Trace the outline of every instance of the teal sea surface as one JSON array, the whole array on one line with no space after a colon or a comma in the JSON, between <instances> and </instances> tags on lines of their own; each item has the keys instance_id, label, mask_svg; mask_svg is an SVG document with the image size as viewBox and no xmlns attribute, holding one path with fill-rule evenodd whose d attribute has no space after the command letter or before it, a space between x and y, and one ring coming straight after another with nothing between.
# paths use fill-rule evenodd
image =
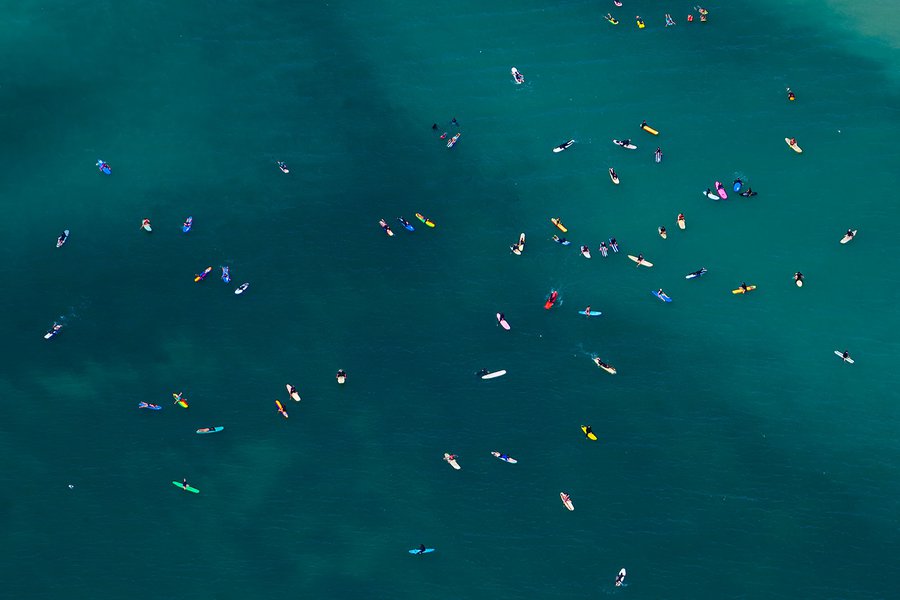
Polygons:
<instances>
[{"instance_id":1,"label":"teal sea surface","mask_svg":"<svg viewBox=\"0 0 900 600\"><path fill-rule=\"evenodd\" d=\"M900 179L900 19L892 2L738 0L710 5L706 24L689 3L568 1L216 2L25 0L3 8L0 73L2 309L5 316L0 428L1 578L9 598L347 598L408 599L620 597L634 599L889 599L900 591L898 552L900 329L896 190ZM759 196L712 201L702 191L738 177ZM551 216L564 220L572 246L553 244ZM597 246L616 237L622 252L601 258ZM613 377L592 365L596 355L619 369ZM508 252L521 231L528 237L521 257ZM656 266L638 269L625 255L640 253ZM189 495L170 484L185 478L201 492ZM440 460L446 451L459 455L460 472ZM508 374L486 382L475 375L482 368ZM732 295L742 280L759 288L748 295ZM425 557L407 554L421 543L438 551ZM190 408L172 405L172 392L185 392ZM56 320L65 326L53 340L41 339ZM604 314L588 320L576 313L588 305ZM850 244L837 243L848 227L860 232ZM661 287L674 301L663 304L649 293ZM509 465L490 456L495 449L519 460ZM612 138L633 140L635 152L614 146ZM561 294L551 311L543 305L552 288ZM847 365L832 353L847 349L857 362ZM284 385L296 385L303 401L289 400ZM570 493L576 510L564 510L559 492ZM600 439L588 442L579 429L587 423ZM512 330L498 328L495 313L504 312ZM225 431L197 436L195 429L215 425ZM621 567L629 571L623 588L613 584ZM660 131L659 137L640 131L642 119ZM54 242L64 228L72 234L59 250ZM577 142L564 153L550 151L570 138ZM219 267L229 265L233 281L222 283ZM785 138L795 137L804 153L792 153ZM383 217L396 234L388 238L377 223ZM108 161L112 175L98 173L97 159ZM342 367L350 376L342 387L333 378ZM141 401L162 405L161 411L138 410ZM516 86L511 66L527 78ZM683 278L703 266L704 278Z\"/></svg>"}]
</instances>

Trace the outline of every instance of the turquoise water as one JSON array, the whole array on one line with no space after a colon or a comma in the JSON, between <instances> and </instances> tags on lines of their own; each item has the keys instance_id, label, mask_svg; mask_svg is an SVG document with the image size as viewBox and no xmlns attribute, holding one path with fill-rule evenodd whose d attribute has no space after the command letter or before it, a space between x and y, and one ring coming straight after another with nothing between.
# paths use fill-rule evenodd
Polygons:
<instances>
[{"instance_id":1,"label":"turquoise water","mask_svg":"<svg viewBox=\"0 0 900 600\"><path fill-rule=\"evenodd\" d=\"M642 598L891 598L900 584L897 551L898 440L895 242L898 114L897 48L890 4L876 3L849 17L843 2L710 4L710 24L685 23L690 5L561 3L200 3L141 2L85 4L24 2L9 8L2 29L2 195L6 333L0 435L5 588L16 597L171 597L564 598L595 593ZM760 195L714 203L699 192L741 175ZM623 253L585 261L576 250L617 236ZM458 117L463 137L451 151L429 129ZM274 409L288 381L304 396L284 421ZM408 235L394 219L418 212L438 223ZM232 286L211 277L195 285L194 272L230 264ZM552 215L565 220L573 247L552 244ZM529 236L523 257L506 250L522 230ZM640 252L657 266L639 270L623 256ZM619 368L613 378L590 364L594 354ZM40 337L56 318L67 327L49 343ZM492 382L473 377L481 367L510 373ZM202 494L183 494L168 482L184 477ZM405 553L422 542L439 550L426 558ZM745 297L728 293L743 280L760 288ZM460 473L440 461L443 452L459 453ZM630 154L609 142L625 136L640 147ZM172 391L185 391L190 409L170 405ZM574 313L589 304L604 316L586 321ZM601 441L589 444L578 430L590 422ZM665 306L648 293L662 286L675 301ZM541 306L552 287L562 296L551 312ZM662 132L655 139L636 128L643 118ZM851 245L836 243L848 226L860 229ZM858 362L844 365L831 352L847 348ZM520 460L509 466L489 456L495 449ZM225 425L221 434L197 437L196 428ZM562 155L549 151L570 137L578 143ZM381 217L397 225L388 239L376 224ZM528 80L515 87L508 71L514 64ZM558 492L570 493L577 510L563 510ZM98 157L112 164L112 177L96 173ZM73 232L65 248L53 248L61 229ZM138 411L141 400L165 405L161 412ZM797 156L782 141L793 135L805 151ZM682 277L703 265L710 270L700 281ZM342 388L332 378L339 367L351 376ZM497 311L505 312L511 332L496 327ZM610 9L622 22L615 28L600 18ZM607 167L615 166L623 184L611 186ZM807 276L803 290L790 281L797 269ZM143 217L153 219L153 234L138 231ZM624 565L627 588L611 585ZM240 298L231 289L245 280L252 285ZM191 214L195 228L185 236L180 225ZM686 232L674 227L678 212L686 214ZM665 11L679 24L662 28Z\"/></svg>"}]
</instances>

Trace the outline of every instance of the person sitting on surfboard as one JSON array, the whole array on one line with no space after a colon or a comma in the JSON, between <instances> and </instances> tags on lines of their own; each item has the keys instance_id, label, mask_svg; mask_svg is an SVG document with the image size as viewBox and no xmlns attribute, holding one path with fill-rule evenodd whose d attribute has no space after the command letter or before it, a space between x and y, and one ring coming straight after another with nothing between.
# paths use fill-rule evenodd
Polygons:
<instances>
[{"instance_id":1,"label":"person sitting on surfboard","mask_svg":"<svg viewBox=\"0 0 900 600\"><path fill-rule=\"evenodd\" d=\"M749 197L755 195L754 191L753 193L752 187L748 187L746 191L740 192L740 195L745 197Z\"/></svg>"},{"instance_id":2,"label":"person sitting on surfboard","mask_svg":"<svg viewBox=\"0 0 900 600\"><path fill-rule=\"evenodd\" d=\"M667 234L666 229L664 226L660 226L659 229L659 234L662 235Z\"/></svg>"},{"instance_id":3,"label":"person sitting on surfboard","mask_svg":"<svg viewBox=\"0 0 900 600\"><path fill-rule=\"evenodd\" d=\"M788 86L786 89L788 95L788 99L791 101L795 100L795 95Z\"/></svg>"},{"instance_id":4,"label":"person sitting on surfboard","mask_svg":"<svg viewBox=\"0 0 900 600\"><path fill-rule=\"evenodd\" d=\"M183 478L182 486L185 491L189 490L188 489L188 484L186 480L186 478Z\"/></svg>"},{"instance_id":5,"label":"person sitting on surfboard","mask_svg":"<svg viewBox=\"0 0 900 600\"><path fill-rule=\"evenodd\" d=\"M336 378L340 378L342 377L346 378L347 376L346 372L342 369L339 369L336 375Z\"/></svg>"},{"instance_id":6,"label":"person sitting on surfboard","mask_svg":"<svg viewBox=\"0 0 900 600\"><path fill-rule=\"evenodd\" d=\"M297 392L296 388L292 385L290 385L289 390L289 394L292 395L296 393L298 393Z\"/></svg>"},{"instance_id":7,"label":"person sitting on surfboard","mask_svg":"<svg viewBox=\"0 0 900 600\"><path fill-rule=\"evenodd\" d=\"M848 361L850 358L850 354L849 352L845 350L842 354L842 358L844 361Z\"/></svg>"},{"instance_id":8,"label":"person sitting on surfboard","mask_svg":"<svg viewBox=\"0 0 900 600\"><path fill-rule=\"evenodd\" d=\"M796 272L794 275L795 282L796 281L802 281L804 276L803 275L801 272Z\"/></svg>"},{"instance_id":9,"label":"person sitting on surfboard","mask_svg":"<svg viewBox=\"0 0 900 600\"><path fill-rule=\"evenodd\" d=\"M742 282L740 285L740 290L741 288L744 292L748 291L748 287L746 283L742 281Z\"/></svg>"},{"instance_id":10,"label":"person sitting on surfboard","mask_svg":"<svg viewBox=\"0 0 900 600\"><path fill-rule=\"evenodd\" d=\"M418 549L417 554L424 554L426 550L426 548L424 544L420 544L419 548Z\"/></svg>"},{"instance_id":11,"label":"person sitting on surfboard","mask_svg":"<svg viewBox=\"0 0 900 600\"><path fill-rule=\"evenodd\" d=\"M593 433L592 428L590 425L586 425L584 431L586 437L590 436L588 435L592 433Z\"/></svg>"},{"instance_id":12,"label":"person sitting on surfboard","mask_svg":"<svg viewBox=\"0 0 900 600\"><path fill-rule=\"evenodd\" d=\"M639 266L643 261L643 255L639 253L639 254L636 261Z\"/></svg>"},{"instance_id":13,"label":"person sitting on surfboard","mask_svg":"<svg viewBox=\"0 0 900 600\"><path fill-rule=\"evenodd\" d=\"M443 132L440 137L441 140L446 139L447 133L448 132Z\"/></svg>"},{"instance_id":14,"label":"person sitting on surfboard","mask_svg":"<svg viewBox=\"0 0 900 600\"><path fill-rule=\"evenodd\" d=\"M794 138L790 138L789 144L792 146L795 146L796 144L796 139Z\"/></svg>"},{"instance_id":15,"label":"person sitting on surfboard","mask_svg":"<svg viewBox=\"0 0 900 600\"><path fill-rule=\"evenodd\" d=\"M591 314L591 305L588 305L584 310L585 315L589 317Z\"/></svg>"},{"instance_id":16,"label":"person sitting on surfboard","mask_svg":"<svg viewBox=\"0 0 900 600\"><path fill-rule=\"evenodd\" d=\"M853 238L855 234L853 230L852 229L848 229L845 235L847 236L845 237Z\"/></svg>"}]
</instances>

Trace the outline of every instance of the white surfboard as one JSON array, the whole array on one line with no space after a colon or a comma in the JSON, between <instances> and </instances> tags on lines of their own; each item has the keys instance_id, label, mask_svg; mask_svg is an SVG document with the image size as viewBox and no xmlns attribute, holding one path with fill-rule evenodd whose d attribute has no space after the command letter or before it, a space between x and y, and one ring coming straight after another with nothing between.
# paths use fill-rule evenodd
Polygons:
<instances>
[{"instance_id":1,"label":"white surfboard","mask_svg":"<svg viewBox=\"0 0 900 600\"><path fill-rule=\"evenodd\" d=\"M612 139L613 143L621 147L626 149L633 150L637 149L637 146L632 144L626 144L624 145L620 143L620 140Z\"/></svg>"},{"instance_id":2,"label":"white surfboard","mask_svg":"<svg viewBox=\"0 0 900 600\"><path fill-rule=\"evenodd\" d=\"M639 262L639 261L638 257L632 255L628 255L628 258L635 262L640 266L653 267L653 263L650 262L645 259L644 259Z\"/></svg>"},{"instance_id":3,"label":"white surfboard","mask_svg":"<svg viewBox=\"0 0 900 600\"><path fill-rule=\"evenodd\" d=\"M844 235L840 241L841 244L845 244L854 239L857 232L857 230L852 230L853 235L852 236L848 235Z\"/></svg>"},{"instance_id":4,"label":"white surfboard","mask_svg":"<svg viewBox=\"0 0 900 600\"><path fill-rule=\"evenodd\" d=\"M570 511L574 511L574 505L569 495L564 492L560 492L560 498L565 507Z\"/></svg>"},{"instance_id":5,"label":"white surfboard","mask_svg":"<svg viewBox=\"0 0 900 600\"><path fill-rule=\"evenodd\" d=\"M519 238L518 249L520 253L524 251L525 241L526 237L524 232L521 232Z\"/></svg>"},{"instance_id":6,"label":"white surfboard","mask_svg":"<svg viewBox=\"0 0 900 600\"><path fill-rule=\"evenodd\" d=\"M508 372L505 370L499 370L501 371L492 372L481 376L482 379L491 379L499 377L504 375Z\"/></svg>"},{"instance_id":7,"label":"white surfboard","mask_svg":"<svg viewBox=\"0 0 900 600\"><path fill-rule=\"evenodd\" d=\"M706 197L713 200L720 200L719 196L713 192L706 193L708 192L704 191L700 193Z\"/></svg>"},{"instance_id":8,"label":"white surfboard","mask_svg":"<svg viewBox=\"0 0 900 600\"><path fill-rule=\"evenodd\" d=\"M452 468L460 471L461 467L455 459L451 457L451 455L447 453L444 453L443 460L445 460Z\"/></svg>"},{"instance_id":9,"label":"white surfboard","mask_svg":"<svg viewBox=\"0 0 900 600\"><path fill-rule=\"evenodd\" d=\"M846 362L850 364L854 364L854 360L852 358L848 357L846 359L843 357L843 353L840 351L836 350L835 349L834 354L841 358L844 362Z\"/></svg>"},{"instance_id":10,"label":"white surfboard","mask_svg":"<svg viewBox=\"0 0 900 600\"><path fill-rule=\"evenodd\" d=\"M249 283L244 283L239 286L239 287L235 289L234 294L239 295L243 293L249 286Z\"/></svg>"},{"instance_id":11,"label":"white surfboard","mask_svg":"<svg viewBox=\"0 0 900 600\"><path fill-rule=\"evenodd\" d=\"M517 464L517 460L513 458L508 456L504 457L501 453L496 451L492 451L491 454L495 457L505 462L512 464Z\"/></svg>"},{"instance_id":12,"label":"white surfboard","mask_svg":"<svg viewBox=\"0 0 900 600\"><path fill-rule=\"evenodd\" d=\"M586 246L582 246L581 250L580 250L583 257L590 259L591 257L590 251L588 247Z\"/></svg>"},{"instance_id":13,"label":"white surfboard","mask_svg":"<svg viewBox=\"0 0 900 600\"><path fill-rule=\"evenodd\" d=\"M681 217L677 218L676 222L678 226L681 230L685 230L686 226L685 218Z\"/></svg>"},{"instance_id":14,"label":"white surfboard","mask_svg":"<svg viewBox=\"0 0 900 600\"><path fill-rule=\"evenodd\" d=\"M295 392L291 393L291 384L286 384L286 388L288 392L292 399L298 402L302 400L301 399L298 392L294 391Z\"/></svg>"}]
</instances>

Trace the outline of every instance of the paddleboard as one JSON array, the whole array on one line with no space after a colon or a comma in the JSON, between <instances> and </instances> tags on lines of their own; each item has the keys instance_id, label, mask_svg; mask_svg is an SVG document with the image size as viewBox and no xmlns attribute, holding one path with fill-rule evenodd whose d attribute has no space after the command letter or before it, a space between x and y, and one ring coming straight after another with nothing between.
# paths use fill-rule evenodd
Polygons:
<instances>
[{"instance_id":1,"label":"paddleboard","mask_svg":"<svg viewBox=\"0 0 900 600\"><path fill-rule=\"evenodd\" d=\"M598 358L600 357L594 357L592 360L598 367L611 374L616 374L617 370L612 366L605 363Z\"/></svg>"},{"instance_id":2,"label":"paddleboard","mask_svg":"<svg viewBox=\"0 0 900 600\"><path fill-rule=\"evenodd\" d=\"M291 388L292 388L291 384L286 384L286 389L293 400L298 402L302 400L301 399L295 387L293 392L291 392Z\"/></svg>"},{"instance_id":3,"label":"paddleboard","mask_svg":"<svg viewBox=\"0 0 900 600\"><path fill-rule=\"evenodd\" d=\"M234 294L238 295L242 294L249 286L249 283L245 282L235 289Z\"/></svg>"},{"instance_id":4,"label":"paddleboard","mask_svg":"<svg viewBox=\"0 0 900 600\"><path fill-rule=\"evenodd\" d=\"M661 300L667 303L671 302L672 300L671 298L667 296L664 292L661 294L657 291L651 291L651 295L652 294Z\"/></svg>"},{"instance_id":5,"label":"paddleboard","mask_svg":"<svg viewBox=\"0 0 900 600\"><path fill-rule=\"evenodd\" d=\"M733 295L734 294L743 294L747 292L755 290L758 287L755 285L748 285L746 290L742 289L744 288L739 288L732 290Z\"/></svg>"},{"instance_id":6,"label":"paddleboard","mask_svg":"<svg viewBox=\"0 0 900 600\"><path fill-rule=\"evenodd\" d=\"M653 128L648 125L644 124L640 126L643 130L653 135L658 135L659 132Z\"/></svg>"},{"instance_id":7,"label":"paddleboard","mask_svg":"<svg viewBox=\"0 0 900 600\"><path fill-rule=\"evenodd\" d=\"M667 239L667 233L662 227L658 227L658 232L661 238L663 239Z\"/></svg>"},{"instance_id":8,"label":"paddleboard","mask_svg":"<svg viewBox=\"0 0 900 600\"><path fill-rule=\"evenodd\" d=\"M460 471L461 467L458 463L455 458L451 458L451 455L445 452L443 458L452 468Z\"/></svg>"},{"instance_id":9,"label":"paddleboard","mask_svg":"<svg viewBox=\"0 0 900 600\"><path fill-rule=\"evenodd\" d=\"M576 142L574 140L570 140L552 149L554 153L558 153L563 151L567 149Z\"/></svg>"},{"instance_id":10,"label":"paddleboard","mask_svg":"<svg viewBox=\"0 0 900 600\"><path fill-rule=\"evenodd\" d=\"M564 233L568 231L559 218L551 218L550 220L552 224L554 224L560 231L564 232Z\"/></svg>"},{"instance_id":11,"label":"paddleboard","mask_svg":"<svg viewBox=\"0 0 900 600\"><path fill-rule=\"evenodd\" d=\"M686 224L685 219L683 215L679 215L676 222L678 226L681 230L685 230L686 226Z\"/></svg>"},{"instance_id":12,"label":"paddleboard","mask_svg":"<svg viewBox=\"0 0 900 600\"><path fill-rule=\"evenodd\" d=\"M588 433L587 431L587 427L585 426L581 426L582 431L586 436L589 440L596 441L598 440L597 436L592 432Z\"/></svg>"},{"instance_id":13,"label":"paddleboard","mask_svg":"<svg viewBox=\"0 0 900 600\"><path fill-rule=\"evenodd\" d=\"M185 491L191 492L197 494L195 493L199 493L199 490L190 486L185 487L182 482L172 481L172 484L181 489Z\"/></svg>"},{"instance_id":14,"label":"paddleboard","mask_svg":"<svg viewBox=\"0 0 900 600\"><path fill-rule=\"evenodd\" d=\"M623 144L620 140L612 139L613 143L623 148L633 150L637 149L637 146L632 144Z\"/></svg>"},{"instance_id":15,"label":"paddleboard","mask_svg":"<svg viewBox=\"0 0 900 600\"><path fill-rule=\"evenodd\" d=\"M844 362L846 362L850 364L854 364L854 360L853 359L849 357L845 359L844 360L843 353L840 351L836 350L835 349L834 354L841 358Z\"/></svg>"},{"instance_id":16,"label":"paddleboard","mask_svg":"<svg viewBox=\"0 0 900 600\"><path fill-rule=\"evenodd\" d=\"M276 400L275 403L279 413L286 419L290 417L289 416L281 402L278 400Z\"/></svg>"},{"instance_id":17,"label":"paddleboard","mask_svg":"<svg viewBox=\"0 0 900 600\"><path fill-rule=\"evenodd\" d=\"M593 310L588 313L586 311L582 310L577 312L579 313L577 314L588 316L598 316L602 315L602 311L593 311Z\"/></svg>"},{"instance_id":18,"label":"paddleboard","mask_svg":"<svg viewBox=\"0 0 900 600\"><path fill-rule=\"evenodd\" d=\"M65 244L69 235L69 230L64 230L64 232L58 237L56 247L58 248Z\"/></svg>"},{"instance_id":19,"label":"paddleboard","mask_svg":"<svg viewBox=\"0 0 900 600\"><path fill-rule=\"evenodd\" d=\"M500 370L495 372L491 372L481 376L481 378L486 380L496 378L504 375L508 372L505 370Z\"/></svg>"},{"instance_id":20,"label":"paddleboard","mask_svg":"<svg viewBox=\"0 0 900 600\"><path fill-rule=\"evenodd\" d=\"M219 426L215 426L213 427L209 427L203 428L196 430L196 434L204 434L215 433L223 431L225 427Z\"/></svg>"},{"instance_id":21,"label":"paddleboard","mask_svg":"<svg viewBox=\"0 0 900 600\"><path fill-rule=\"evenodd\" d=\"M650 262L645 259L644 259L640 262L638 262L638 257L632 255L628 255L628 258L635 262L640 266L653 267L653 263Z\"/></svg>"},{"instance_id":22,"label":"paddleboard","mask_svg":"<svg viewBox=\"0 0 900 600\"><path fill-rule=\"evenodd\" d=\"M435 227L435 223L421 214L419 213L415 213L416 218L417 218L423 223L427 226L433 228Z\"/></svg>"},{"instance_id":23,"label":"paddleboard","mask_svg":"<svg viewBox=\"0 0 900 600\"><path fill-rule=\"evenodd\" d=\"M574 505L568 494L564 493L565 492L560 492L560 498L565 507L570 511L574 511Z\"/></svg>"},{"instance_id":24,"label":"paddleboard","mask_svg":"<svg viewBox=\"0 0 900 600\"><path fill-rule=\"evenodd\" d=\"M505 462L512 464L517 464L518 461L515 459L492 450L491 454L495 457Z\"/></svg>"},{"instance_id":25,"label":"paddleboard","mask_svg":"<svg viewBox=\"0 0 900 600\"><path fill-rule=\"evenodd\" d=\"M704 191L700 193L709 199L718 200L720 199L718 195L712 192L706 193L708 192Z\"/></svg>"},{"instance_id":26,"label":"paddleboard","mask_svg":"<svg viewBox=\"0 0 900 600\"><path fill-rule=\"evenodd\" d=\"M189 216L183 225L183 232L186 233L190 231L192 227L192 216Z\"/></svg>"},{"instance_id":27,"label":"paddleboard","mask_svg":"<svg viewBox=\"0 0 900 600\"><path fill-rule=\"evenodd\" d=\"M703 268L697 272L691 273L685 276L685 279L691 279L699 277L705 274L708 271L704 268Z\"/></svg>"},{"instance_id":28,"label":"paddleboard","mask_svg":"<svg viewBox=\"0 0 900 600\"><path fill-rule=\"evenodd\" d=\"M588 247L587 246L583 246L579 249L583 257L590 259L591 257L590 251Z\"/></svg>"},{"instance_id":29,"label":"paddleboard","mask_svg":"<svg viewBox=\"0 0 900 600\"><path fill-rule=\"evenodd\" d=\"M727 199L727 193L725 190L723 185L718 181L715 182L715 187L718 194L721 199Z\"/></svg>"},{"instance_id":30,"label":"paddleboard","mask_svg":"<svg viewBox=\"0 0 900 600\"><path fill-rule=\"evenodd\" d=\"M425 554L435 552L435 548L427 548L423 551L421 553L419 549L412 549L408 551L409 553L414 555Z\"/></svg>"},{"instance_id":31,"label":"paddleboard","mask_svg":"<svg viewBox=\"0 0 900 600\"><path fill-rule=\"evenodd\" d=\"M845 234L840 241L841 244L845 244L854 239L857 232L857 230L852 230L853 235L852 236L848 235Z\"/></svg>"},{"instance_id":32,"label":"paddleboard","mask_svg":"<svg viewBox=\"0 0 900 600\"><path fill-rule=\"evenodd\" d=\"M609 168L609 174L612 182L617 185L621 182L620 181L617 174L613 168Z\"/></svg>"},{"instance_id":33,"label":"paddleboard","mask_svg":"<svg viewBox=\"0 0 900 600\"><path fill-rule=\"evenodd\" d=\"M801 148L796 143L792 144L790 138L784 138L789 147L793 149L794 151L798 153L802 153L803 152Z\"/></svg>"},{"instance_id":34,"label":"paddleboard","mask_svg":"<svg viewBox=\"0 0 900 600\"><path fill-rule=\"evenodd\" d=\"M200 274L195 275L194 282L198 282L202 280L212 271L212 268L213 267L209 266Z\"/></svg>"},{"instance_id":35,"label":"paddleboard","mask_svg":"<svg viewBox=\"0 0 900 600\"><path fill-rule=\"evenodd\" d=\"M496 317L498 322L502 328L506 330L510 330L510 326L501 313L496 313Z\"/></svg>"}]
</instances>

